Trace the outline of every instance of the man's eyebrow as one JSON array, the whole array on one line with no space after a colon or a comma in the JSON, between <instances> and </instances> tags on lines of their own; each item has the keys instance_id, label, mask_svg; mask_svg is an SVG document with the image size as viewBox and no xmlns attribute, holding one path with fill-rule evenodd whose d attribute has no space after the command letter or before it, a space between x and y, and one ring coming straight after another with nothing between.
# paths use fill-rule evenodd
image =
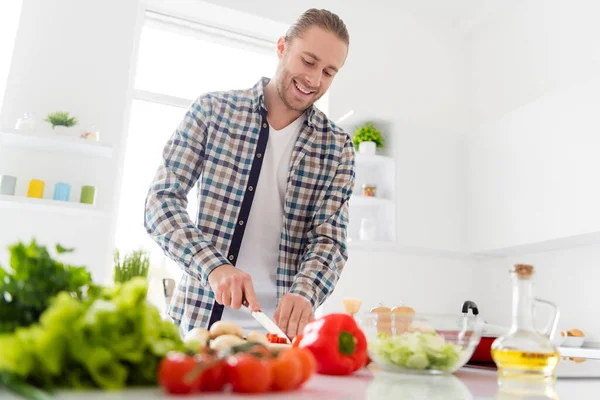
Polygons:
<instances>
[{"instance_id":1,"label":"man's eyebrow","mask_svg":"<svg viewBox=\"0 0 600 400\"><path fill-rule=\"evenodd\" d=\"M317 62L320 61L320 58L315 54L311 52L307 51L303 51L303 55L304 54L316 60ZM338 68L337 68L334 66L330 66L327 68L330 68L338 72Z\"/></svg>"}]
</instances>

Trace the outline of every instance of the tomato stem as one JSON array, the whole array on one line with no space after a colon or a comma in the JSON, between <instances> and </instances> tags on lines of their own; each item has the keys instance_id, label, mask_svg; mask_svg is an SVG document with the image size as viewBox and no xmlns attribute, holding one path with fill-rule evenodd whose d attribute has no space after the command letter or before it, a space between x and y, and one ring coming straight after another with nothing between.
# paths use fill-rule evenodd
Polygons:
<instances>
[{"instance_id":1,"label":"tomato stem","mask_svg":"<svg viewBox=\"0 0 600 400\"><path fill-rule=\"evenodd\" d=\"M199 377L201 373L219 364L223 360L219 359L212 360L208 362L200 362L196 364L194 368L186 374L183 378L183 382L187 385L191 384Z\"/></svg>"}]
</instances>

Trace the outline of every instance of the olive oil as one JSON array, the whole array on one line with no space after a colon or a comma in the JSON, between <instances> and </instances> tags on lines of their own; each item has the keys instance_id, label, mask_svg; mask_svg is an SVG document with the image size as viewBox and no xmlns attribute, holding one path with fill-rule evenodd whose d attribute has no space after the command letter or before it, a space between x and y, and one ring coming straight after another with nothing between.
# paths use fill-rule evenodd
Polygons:
<instances>
[{"instance_id":1,"label":"olive oil","mask_svg":"<svg viewBox=\"0 0 600 400\"><path fill-rule=\"evenodd\" d=\"M559 362L559 352L550 352L528 351L508 349L501 349L499 350L492 350L492 356L498 367L498 373L500 378L508 378L537 379L541 376L551 375Z\"/></svg>"},{"instance_id":2,"label":"olive oil","mask_svg":"<svg viewBox=\"0 0 600 400\"><path fill-rule=\"evenodd\" d=\"M512 323L510 331L506 334L496 339L492 345L492 357L498 368L498 381L501 386L504 381L522 381L554 383L556 378L556 368L560 359L558 351L550 339L555 332L557 319L557 309L552 303L534 298L532 287L533 266L524 264L516 264L511 272L513 283L513 302ZM534 325L533 308L535 300L554 306L553 322L548 326L555 326L549 332L539 333Z\"/></svg>"}]
</instances>

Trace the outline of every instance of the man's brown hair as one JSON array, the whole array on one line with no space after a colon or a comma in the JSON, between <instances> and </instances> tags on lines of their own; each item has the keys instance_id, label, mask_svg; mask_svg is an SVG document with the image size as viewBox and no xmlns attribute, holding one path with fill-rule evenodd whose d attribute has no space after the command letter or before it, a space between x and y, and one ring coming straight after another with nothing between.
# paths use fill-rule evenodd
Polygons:
<instances>
[{"instance_id":1,"label":"man's brown hair","mask_svg":"<svg viewBox=\"0 0 600 400\"><path fill-rule=\"evenodd\" d=\"M317 26L323 29L331 32L335 34L349 46L349 34L345 24L339 16L325 9L321 9L311 8L306 11L297 19L295 23L291 25L286 34L286 42L296 37L300 37L306 30L312 26Z\"/></svg>"}]
</instances>

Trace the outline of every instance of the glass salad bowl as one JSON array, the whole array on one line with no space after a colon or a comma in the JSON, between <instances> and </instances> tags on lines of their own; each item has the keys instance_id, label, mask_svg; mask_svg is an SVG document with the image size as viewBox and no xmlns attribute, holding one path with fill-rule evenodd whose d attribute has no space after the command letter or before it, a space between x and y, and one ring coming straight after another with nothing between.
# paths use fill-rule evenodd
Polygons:
<instances>
[{"instance_id":1,"label":"glass salad bowl","mask_svg":"<svg viewBox=\"0 0 600 400\"><path fill-rule=\"evenodd\" d=\"M390 312L376 312L372 311L356 316L356 320L367 337L369 356L374 363L385 371L436 375L453 373L468 362L480 340L483 324L479 318L465 313L461 314L424 314L412 313L406 314Z\"/></svg>"}]
</instances>

